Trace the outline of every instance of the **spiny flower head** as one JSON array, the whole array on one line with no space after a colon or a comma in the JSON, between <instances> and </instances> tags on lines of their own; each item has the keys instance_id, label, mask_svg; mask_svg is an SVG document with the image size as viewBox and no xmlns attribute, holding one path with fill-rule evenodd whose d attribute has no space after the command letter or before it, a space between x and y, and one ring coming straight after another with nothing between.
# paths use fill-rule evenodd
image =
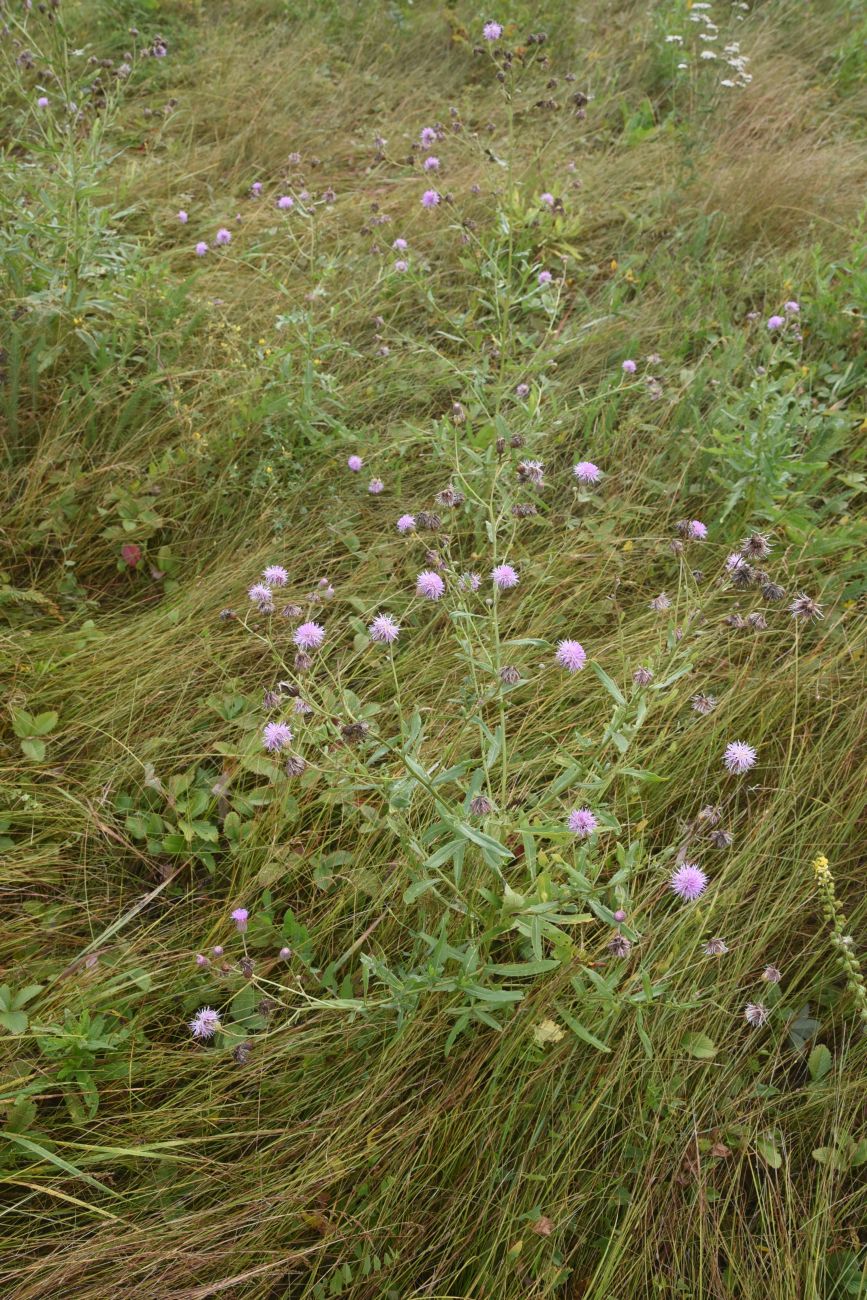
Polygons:
<instances>
[{"instance_id":1,"label":"spiny flower head","mask_svg":"<svg viewBox=\"0 0 867 1300\"><path fill-rule=\"evenodd\" d=\"M541 286L551 283L553 278L552 273L547 270L543 270L538 273L537 280L538 284Z\"/></svg>"},{"instance_id":2,"label":"spiny flower head","mask_svg":"<svg viewBox=\"0 0 867 1300\"><path fill-rule=\"evenodd\" d=\"M772 315L767 322L767 327L769 331L776 331L785 325L785 318L778 315Z\"/></svg>"},{"instance_id":3,"label":"spiny flower head","mask_svg":"<svg viewBox=\"0 0 867 1300\"><path fill-rule=\"evenodd\" d=\"M197 256L202 257L206 255L209 250L208 242L200 241L195 245L195 252Z\"/></svg>"},{"instance_id":4,"label":"spiny flower head","mask_svg":"<svg viewBox=\"0 0 867 1300\"><path fill-rule=\"evenodd\" d=\"M556 653L556 661L569 672L574 673L583 669L586 662L586 653L581 643L576 640L567 639L559 641Z\"/></svg>"},{"instance_id":5,"label":"spiny flower head","mask_svg":"<svg viewBox=\"0 0 867 1300\"><path fill-rule=\"evenodd\" d=\"M215 240L216 244L222 246L227 245L231 242L232 236L231 232L226 228L219 228L216 234Z\"/></svg>"},{"instance_id":6,"label":"spiny flower head","mask_svg":"<svg viewBox=\"0 0 867 1300\"><path fill-rule=\"evenodd\" d=\"M800 307L798 302L794 300L789 300L784 305L784 309L787 314L798 314L800 311Z\"/></svg>"},{"instance_id":7,"label":"spiny flower head","mask_svg":"<svg viewBox=\"0 0 867 1300\"><path fill-rule=\"evenodd\" d=\"M486 41L493 42L499 40L502 34L502 25L495 21L489 21L483 25L483 36Z\"/></svg>"},{"instance_id":8,"label":"spiny flower head","mask_svg":"<svg viewBox=\"0 0 867 1300\"><path fill-rule=\"evenodd\" d=\"M598 827L598 820L589 808L579 808L571 811L568 817L567 825L570 830L581 838L585 838L591 835Z\"/></svg>"},{"instance_id":9,"label":"spiny flower head","mask_svg":"<svg viewBox=\"0 0 867 1300\"><path fill-rule=\"evenodd\" d=\"M353 472L359 472L364 464L363 460L358 454L351 454L347 460L347 467Z\"/></svg>"},{"instance_id":10,"label":"spiny flower head","mask_svg":"<svg viewBox=\"0 0 867 1300\"><path fill-rule=\"evenodd\" d=\"M440 170L440 161L438 157L431 155L424 160L423 165L423 169L428 172Z\"/></svg>"},{"instance_id":11,"label":"spiny flower head","mask_svg":"<svg viewBox=\"0 0 867 1300\"><path fill-rule=\"evenodd\" d=\"M251 184L251 195L256 198L260 197L264 185L260 181L256 181Z\"/></svg>"},{"instance_id":12,"label":"spiny flower head","mask_svg":"<svg viewBox=\"0 0 867 1300\"><path fill-rule=\"evenodd\" d=\"M325 639L325 629L319 624L313 621L309 621L299 625L293 634L293 641L301 650L309 650L318 648Z\"/></svg>"},{"instance_id":13,"label":"spiny flower head","mask_svg":"<svg viewBox=\"0 0 867 1300\"><path fill-rule=\"evenodd\" d=\"M759 1003L747 1003L744 1010L744 1015L749 1025L755 1028L763 1026L767 1021L769 1014L767 1007L763 1004Z\"/></svg>"},{"instance_id":14,"label":"spiny flower head","mask_svg":"<svg viewBox=\"0 0 867 1300\"><path fill-rule=\"evenodd\" d=\"M729 953L729 947L721 937L713 937L704 946L703 950L706 956L720 956Z\"/></svg>"},{"instance_id":15,"label":"spiny flower head","mask_svg":"<svg viewBox=\"0 0 867 1300\"><path fill-rule=\"evenodd\" d=\"M434 143L437 138L437 131L431 127L425 127L421 130L420 137L420 141L423 146L428 146Z\"/></svg>"},{"instance_id":16,"label":"spiny flower head","mask_svg":"<svg viewBox=\"0 0 867 1300\"><path fill-rule=\"evenodd\" d=\"M717 698L709 694L697 693L691 697L691 703L693 710L702 715L708 715L717 707Z\"/></svg>"},{"instance_id":17,"label":"spiny flower head","mask_svg":"<svg viewBox=\"0 0 867 1300\"><path fill-rule=\"evenodd\" d=\"M370 480L368 487L368 492L373 495L381 494L384 490L384 483L380 478L375 477Z\"/></svg>"},{"instance_id":18,"label":"spiny flower head","mask_svg":"<svg viewBox=\"0 0 867 1300\"><path fill-rule=\"evenodd\" d=\"M247 909L240 907L233 910L231 914L231 919L235 922L238 932L242 933L246 932L249 914Z\"/></svg>"},{"instance_id":19,"label":"spiny flower head","mask_svg":"<svg viewBox=\"0 0 867 1300\"><path fill-rule=\"evenodd\" d=\"M598 482L601 476L601 471L597 465L592 462L586 461L581 461L573 467L573 473L576 479L582 483L594 483Z\"/></svg>"},{"instance_id":20,"label":"spiny flower head","mask_svg":"<svg viewBox=\"0 0 867 1300\"><path fill-rule=\"evenodd\" d=\"M392 247L395 251L405 251L408 247L408 243L406 239L398 236L393 242Z\"/></svg>"},{"instance_id":21,"label":"spiny flower head","mask_svg":"<svg viewBox=\"0 0 867 1300\"><path fill-rule=\"evenodd\" d=\"M672 891L685 901L695 901L704 891L708 882L707 874L695 864L685 863L674 871L670 878L669 884Z\"/></svg>"},{"instance_id":22,"label":"spiny flower head","mask_svg":"<svg viewBox=\"0 0 867 1300\"><path fill-rule=\"evenodd\" d=\"M288 210L294 207L294 199L288 195L283 195L278 198L277 205L280 210Z\"/></svg>"},{"instance_id":23,"label":"spiny flower head","mask_svg":"<svg viewBox=\"0 0 867 1300\"><path fill-rule=\"evenodd\" d=\"M433 188L424 192L421 200L422 206L429 209L439 205L441 197L438 191Z\"/></svg>"},{"instance_id":24,"label":"spiny flower head","mask_svg":"<svg viewBox=\"0 0 867 1300\"><path fill-rule=\"evenodd\" d=\"M220 1021L219 1012L207 1006L200 1009L189 1023L189 1028L194 1038L201 1040L211 1039L220 1027Z\"/></svg>"},{"instance_id":25,"label":"spiny flower head","mask_svg":"<svg viewBox=\"0 0 867 1300\"><path fill-rule=\"evenodd\" d=\"M286 585L288 581L288 574L286 569L279 565L270 565L264 570L262 576L265 583L272 587L282 587Z\"/></svg>"},{"instance_id":26,"label":"spiny flower head","mask_svg":"<svg viewBox=\"0 0 867 1300\"><path fill-rule=\"evenodd\" d=\"M397 640L400 630L400 625L388 614L380 613L375 616L368 628L370 637L372 641L391 644Z\"/></svg>"},{"instance_id":27,"label":"spiny flower head","mask_svg":"<svg viewBox=\"0 0 867 1300\"><path fill-rule=\"evenodd\" d=\"M519 577L517 572L510 564L501 564L494 567L490 574L495 587L501 590L511 589L519 584Z\"/></svg>"},{"instance_id":28,"label":"spiny flower head","mask_svg":"<svg viewBox=\"0 0 867 1300\"><path fill-rule=\"evenodd\" d=\"M633 680L635 684L641 687L649 685L653 681L654 675L653 671L649 668L641 665L633 674Z\"/></svg>"},{"instance_id":29,"label":"spiny flower head","mask_svg":"<svg viewBox=\"0 0 867 1300\"><path fill-rule=\"evenodd\" d=\"M667 610L671 607L671 601L665 592L662 592L650 602L649 607L653 612L663 612Z\"/></svg>"},{"instance_id":30,"label":"spiny flower head","mask_svg":"<svg viewBox=\"0 0 867 1300\"><path fill-rule=\"evenodd\" d=\"M441 598L445 590L445 585L442 578L432 570L426 570L418 574L416 582L416 594L420 597L436 601Z\"/></svg>"},{"instance_id":31,"label":"spiny flower head","mask_svg":"<svg viewBox=\"0 0 867 1300\"><path fill-rule=\"evenodd\" d=\"M292 742L293 734L288 724L284 722L269 722L264 726L262 737L263 745L266 751L276 753L288 747Z\"/></svg>"},{"instance_id":32,"label":"spiny flower head","mask_svg":"<svg viewBox=\"0 0 867 1300\"><path fill-rule=\"evenodd\" d=\"M764 534L756 532L749 535L741 542L741 551L744 556L752 560L766 559L770 554L772 549L769 540Z\"/></svg>"},{"instance_id":33,"label":"spiny flower head","mask_svg":"<svg viewBox=\"0 0 867 1300\"><path fill-rule=\"evenodd\" d=\"M177 220L182 224L186 224L188 221L188 213L183 209L178 211L177 216Z\"/></svg>"},{"instance_id":34,"label":"spiny flower head","mask_svg":"<svg viewBox=\"0 0 867 1300\"><path fill-rule=\"evenodd\" d=\"M789 610L793 617L806 621L825 618L821 606L815 601L804 593L799 593L789 606Z\"/></svg>"},{"instance_id":35,"label":"spiny flower head","mask_svg":"<svg viewBox=\"0 0 867 1300\"><path fill-rule=\"evenodd\" d=\"M637 368L636 362L631 359L627 359L622 362L622 368L623 372L630 375L635 373Z\"/></svg>"},{"instance_id":36,"label":"spiny flower head","mask_svg":"<svg viewBox=\"0 0 867 1300\"><path fill-rule=\"evenodd\" d=\"M248 593L249 599L256 604L262 609L266 610L273 607L273 602L272 593L270 587L263 583L255 583L249 588Z\"/></svg>"},{"instance_id":37,"label":"spiny flower head","mask_svg":"<svg viewBox=\"0 0 867 1300\"><path fill-rule=\"evenodd\" d=\"M493 810L493 805L489 799L483 794L478 794L471 800L470 807L470 812L475 816L480 817L488 815Z\"/></svg>"},{"instance_id":38,"label":"spiny flower head","mask_svg":"<svg viewBox=\"0 0 867 1300\"><path fill-rule=\"evenodd\" d=\"M723 761L726 768L731 774L742 774L750 770L755 764L757 760L756 750L746 742L740 741L733 741L726 746L723 757Z\"/></svg>"},{"instance_id":39,"label":"spiny flower head","mask_svg":"<svg viewBox=\"0 0 867 1300\"><path fill-rule=\"evenodd\" d=\"M470 572L469 571L461 574L458 580L458 585L461 590L474 592L478 591L481 584L481 576L476 572Z\"/></svg>"},{"instance_id":40,"label":"spiny flower head","mask_svg":"<svg viewBox=\"0 0 867 1300\"><path fill-rule=\"evenodd\" d=\"M769 965L764 968L762 975L763 980L772 984L776 984L780 982L782 978L782 973L775 965Z\"/></svg>"},{"instance_id":41,"label":"spiny flower head","mask_svg":"<svg viewBox=\"0 0 867 1300\"><path fill-rule=\"evenodd\" d=\"M411 514L403 514L397 521L396 527L399 533L403 534L414 531L416 524L415 517Z\"/></svg>"},{"instance_id":42,"label":"spiny flower head","mask_svg":"<svg viewBox=\"0 0 867 1300\"><path fill-rule=\"evenodd\" d=\"M690 520L687 526L687 533L688 537L694 540L705 540L708 534L708 530L705 524L699 520Z\"/></svg>"}]
</instances>

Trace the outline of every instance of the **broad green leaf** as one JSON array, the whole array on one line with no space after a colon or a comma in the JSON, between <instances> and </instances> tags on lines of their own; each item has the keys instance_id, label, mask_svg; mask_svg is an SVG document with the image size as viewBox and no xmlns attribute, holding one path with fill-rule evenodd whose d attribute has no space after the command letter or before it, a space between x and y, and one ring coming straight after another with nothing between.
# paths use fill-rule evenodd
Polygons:
<instances>
[{"instance_id":1,"label":"broad green leaf","mask_svg":"<svg viewBox=\"0 0 867 1300\"><path fill-rule=\"evenodd\" d=\"M44 742L40 739L23 739L21 742L21 749L25 756L37 762L43 761L46 753L46 747Z\"/></svg>"},{"instance_id":2,"label":"broad green leaf","mask_svg":"<svg viewBox=\"0 0 867 1300\"><path fill-rule=\"evenodd\" d=\"M771 1168L778 1169L783 1165L783 1157L777 1146L773 1135L769 1134L764 1134L756 1140L756 1149L765 1161Z\"/></svg>"},{"instance_id":3,"label":"broad green leaf","mask_svg":"<svg viewBox=\"0 0 867 1300\"><path fill-rule=\"evenodd\" d=\"M832 1068L833 1061L832 1054L824 1044L818 1044L811 1051L808 1060L808 1070L812 1081L816 1082L824 1078Z\"/></svg>"},{"instance_id":4,"label":"broad green leaf","mask_svg":"<svg viewBox=\"0 0 867 1300\"><path fill-rule=\"evenodd\" d=\"M564 1008L560 1004L554 1003L555 1007L566 1025L578 1038L596 1049L605 1053L610 1053L611 1049L582 1025Z\"/></svg>"},{"instance_id":5,"label":"broad green leaf","mask_svg":"<svg viewBox=\"0 0 867 1300\"><path fill-rule=\"evenodd\" d=\"M683 1036L681 1045L690 1055L701 1060L710 1060L717 1054L717 1047L708 1036L701 1033L688 1033Z\"/></svg>"}]
</instances>

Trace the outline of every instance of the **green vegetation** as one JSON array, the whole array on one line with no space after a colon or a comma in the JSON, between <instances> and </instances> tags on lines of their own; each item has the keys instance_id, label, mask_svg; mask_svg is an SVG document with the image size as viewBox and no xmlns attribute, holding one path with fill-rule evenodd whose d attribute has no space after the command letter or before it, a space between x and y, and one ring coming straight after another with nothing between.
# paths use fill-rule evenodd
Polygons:
<instances>
[{"instance_id":1,"label":"green vegetation","mask_svg":"<svg viewBox=\"0 0 867 1300\"><path fill-rule=\"evenodd\" d=\"M379 1298L829 1300L867 1296L864 934L865 438L864 27L850 0L702 5L503 0L496 14L403 0L66 0L2 8L2 421L0 867L5 918L0 995L0 1177L7 1248L0 1270L3 1297ZM672 889L673 874L695 863L708 881L691 902ZM369 636L379 613L401 625L393 644ZM421 572L442 578L442 599L415 594ZM492 585L497 565L515 569L517 586ZM247 595L271 565L270 594ZM326 639L304 648L311 621Z\"/></svg>"}]
</instances>

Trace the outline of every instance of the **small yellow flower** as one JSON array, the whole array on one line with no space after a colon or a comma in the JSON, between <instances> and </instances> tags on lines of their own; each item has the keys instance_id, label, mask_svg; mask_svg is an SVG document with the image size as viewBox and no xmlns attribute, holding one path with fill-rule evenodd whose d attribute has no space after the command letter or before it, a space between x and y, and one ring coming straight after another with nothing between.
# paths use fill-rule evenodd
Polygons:
<instances>
[{"instance_id":1,"label":"small yellow flower","mask_svg":"<svg viewBox=\"0 0 867 1300\"><path fill-rule=\"evenodd\" d=\"M629 539L625 541L622 547L623 552L627 553L631 553L634 548L634 543Z\"/></svg>"},{"instance_id":2,"label":"small yellow flower","mask_svg":"<svg viewBox=\"0 0 867 1300\"><path fill-rule=\"evenodd\" d=\"M314 358L313 363L314 366L320 366L322 363L320 358Z\"/></svg>"},{"instance_id":3,"label":"small yellow flower","mask_svg":"<svg viewBox=\"0 0 867 1300\"><path fill-rule=\"evenodd\" d=\"M628 283L632 284L636 283L636 278L634 274L631 269L626 271L625 278Z\"/></svg>"},{"instance_id":4,"label":"small yellow flower","mask_svg":"<svg viewBox=\"0 0 867 1300\"><path fill-rule=\"evenodd\" d=\"M265 467L265 469L266 474L270 474L269 475L273 473L273 468L269 465Z\"/></svg>"},{"instance_id":5,"label":"small yellow flower","mask_svg":"<svg viewBox=\"0 0 867 1300\"><path fill-rule=\"evenodd\" d=\"M264 346L266 342L267 341L263 338L261 336L258 340L258 345L260 346Z\"/></svg>"},{"instance_id":6,"label":"small yellow flower","mask_svg":"<svg viewBox=\"0 0 867 1300\"><path fill-rule=\"evenodd\" d=\"M814 860L812 864L817 877L820 879L826 879L830 877L830 871L829 862L826 856L820 854Z\"/></svg>"},{"instance_id":7,"label":"small yellow flower","mask_svg":"<svg viewBox=\"0 0 867 1300\"><path fill-rule=\"evenodd\" d=\"M610 262L610 269L612 272L616 272L618 268L618 263L616 259L612 259Z\"/></svg>"}]
</instances>

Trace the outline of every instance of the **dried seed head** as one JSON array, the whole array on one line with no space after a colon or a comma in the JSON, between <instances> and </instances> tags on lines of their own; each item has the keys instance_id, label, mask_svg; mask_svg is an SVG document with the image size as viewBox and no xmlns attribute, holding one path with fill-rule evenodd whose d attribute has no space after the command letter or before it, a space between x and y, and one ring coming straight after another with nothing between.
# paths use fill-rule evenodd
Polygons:
<instances>
[{"instance_id":1,"label":"dried seed head","mask_svg":"<svg viewBox=\"0 0 867 1300\"><path fill-rule=\"evenodd\" d=\"M235 611L227 607L221 610L218 617L223 621L229 621L237 618Z\"/></svg>"},{"instance_id":2,"label":"dried seed head","mask_svg":"<svg viewBox=\"0 0 867 1300\"><path fill-rule=\"evenodd\" d=\"M763 598L769 602L777 602L781 600L785 597L785 589L780 585L770 580L763 583L761 587L761 591Z\"/></svg>"},{"instance_id":3,"label":"dried seed head","mask_svg":"<svg viewBox=\"0 0 867 1300\"><path fill-rule=\"evenodd\" d=\"M430 531L436 531L440 529L441 525L441 517L434 513L421 511L416 516L417 527Z\"/></svg>"},{"instance_id":4,"label":"dried seed head","mask_svg":"<svg viewBox=\"0 0 867 1300\"><path fill-rule=\"evenodd\" d=\"M733 586L739 589L744 589L749 587L754 582L754 570L749 564L743 562L733 568L730 574L730 579Z\"/></svg>"},{"instance_id":5,"label":"dried seed head","mask_svg":"<svg viewBox=\"0 0 867 1300\"><path fill-rule=\"evenodd\" d=\"M520 681L520 672L515 666L508 665L501 668L499 674L500 678L503 683L511 685L516 684Z\"/></svg>"},{"instance_id":6,"label":"dried seed head","mask_svg":"<svg viewBox=\"0 0 867 1300\"><path fill-rule=\"evenodd\" d=\"M711 805L707 805L701 809L698 815L698 820L708 827L714 827L718 825L721 819L722 813L719 807Z\"/></svg>"},{"instance_id":7,"label":"dried seed head","mask_svg":"<svg viewBox=\"0 0 867 1300\"><path fill-rule=\"evenodd\" d=\"M775 965L769 965L763 970L762 979L769 983L776 984L780 982L782 978L782 973Z\"/></svg>"},{"instance_id":8,"label":"dried seed head","mask_svg":"<svg viewBox=\"0 0 867 1300\"><path fill-rule=\"evenodd\" d=\"M451 485L437 493L435 499L439 505L450 508L459 506L464 502L465 498L463 494Z\"/></svg>"},{"instance_id":9,"label":"dried seed head","mask_svg":"<svg viewBox=\"0 0 867 1300\"><path fill-rule=\"evenodd\" d=\"M794 618L805 621L824 618L821 606L815 601L804 593L799 593L790 605L789 610Z\"/></svg>"},{"instance_id":10,"label":"dried seed head","mask_svg":"<svg viewBox=\"0 0 867 1300\"><path fill-rule=\"evenodd\" d=\"M533 503L517 503L511 507L512 516L519 519L533 516L538 513L537 508Z\"/></svg>"},{"instance_id":11,"label":"dried seed head","mask_svg":"<svg viewBox=\"0 0 867 1300\"><path fill-rule=\"evenodd\" d=\"M483 794L479 794L474 797L470 804L470 811L474 816L481 817L488 815L493 809L493 805L489 799Z\"/></svg>"},{"instance_id":12,"label":"dried seed head","mask_svg":"<svg viewBox=\"0 0 867 1300\"><path fill-rule=\"evenodd\" d=\"M765 617L762 612L757 610L750 613L747 618L747 622L750 627L755 630L766 630L768 625Z\"/></svg>"},{"instance_id":13,"label":"dried seed head","mask_svg":"<svg viewBox=\"0 0 867 1300\"><path fill-rule=\"evenodd\" d=\"M293 755L287 759L285 766L285 772L288 777L297 777L303 774L307 766L305 761L301 756Z\"/></svg>"},{"instance_id":14,"label":"dried seed head","mask_svg":"<svg viewBox=\"0 0 867 1300\"><path fill-rule=\"evenodd\" d=\"M712 844L718 848L726 848L730 847L733 841L733 835L728 831L722 828L717 828L711 832L709 838Z\"/></svg>"},{"instance_id":15,"label":"dried seed head","mask_svg":"<svg viewBox=\"0 0 867 1300\"><path fill-rule=\"evenodd\" d=\"M306 671L311 667L312 661L311 657L303 651L298 651L295 656L294 661L294 666L298 672Z\"/></svg>"},{"instance_id":16,"label":"dried seed head","mask_svg":"<svg viewBox=\"0 0 867 1300\"><path fill-rule=\"evenodd\" d=\"M653 671L647 667L641 666L634 671L633 680L635 684L642 687L648 685L653 681L654 675Z\"/></svg>"},{"instance_id":17,"label":"dried seed head","mask_svg":"<svg viewBox=\"0 0 867 1300\"><path fill-rule=\"evenodd\" d=\"M365 737L369 730L368 724L361 722L351 722L341 726L341 734L344 740L350 744L360 743Z\"/></svg>"},{"instance_id":18,"label":"dried seed head","mask_svg":"<svg viewBox=\"0 0 867 1300\"><path fill-rule=\"evenodd\" d=\"M609 953L618 958L625 958L630 954L632 946L631 942L624 936L618 933L614 935L607 945Z\"/></svg>"},{"instance_id":19,"label":"dried seed head","mask_svg":"<svg viewBox=\"0 0 867 1300\"><path fill-rule=\"evenodd\" d=\"M753 560L763 559L770 555L772 549L768 538L760 533L753 533L743 540L741 546L741 553L747 558Z\"/></svg>"},{"instance_id":20,"label":"dried seed head","mask_svg":"<svg viewBox=\"0 0 867 1300\"><path fill-rule=\"evenodd\" d=\"M692 709L702 715L708 715L716 708L717 702L716 698L711 695L702 693L697 693L691 699Z\"/></svg>"},{"instance_id":21,"label":"dried seed head","mask_svg":"<svg viewBox=\"0 0 867 1300\"><path fill-rule=\"evenodd\" d=\"M246 1041L237 1045L233 1051L233 1058L236 1064L243 1066L247 1064L250 1058L252 1051L253 1043Z\"/></svg>"},{"instance_id":22,"label":"dried seed head","mask_svg":"<svg viewBox=\"0 0 867 1300\"><path fill-rule=\"evenodd\" d=\"M517 433L510 438L510 445L514 450L523 447L525 440L521 434Z\"/></svg>"},{"instance_id":23,"label":"dried seed head","mask_svg":"<svg viewBox=\"0 0 867 1300\"><path fill-rule=\"evenodd\" d=\"M703 950L705 954L709 956L719 956L724 955L729 952L729 948L723 939L719 937L714 937L705 944Z\"/></svg>"},{"instance_id":24,"label":"dried seed head","mask_svg":"<svg viewBox=\"0 0 867 1300\"><path fill-rule=\"evenodd\" d=\"M302 615L302 607L295 603L289 603L284 606L281 611L281 615L288 619L299 619Z\"/></svg>"}]
</instances>

